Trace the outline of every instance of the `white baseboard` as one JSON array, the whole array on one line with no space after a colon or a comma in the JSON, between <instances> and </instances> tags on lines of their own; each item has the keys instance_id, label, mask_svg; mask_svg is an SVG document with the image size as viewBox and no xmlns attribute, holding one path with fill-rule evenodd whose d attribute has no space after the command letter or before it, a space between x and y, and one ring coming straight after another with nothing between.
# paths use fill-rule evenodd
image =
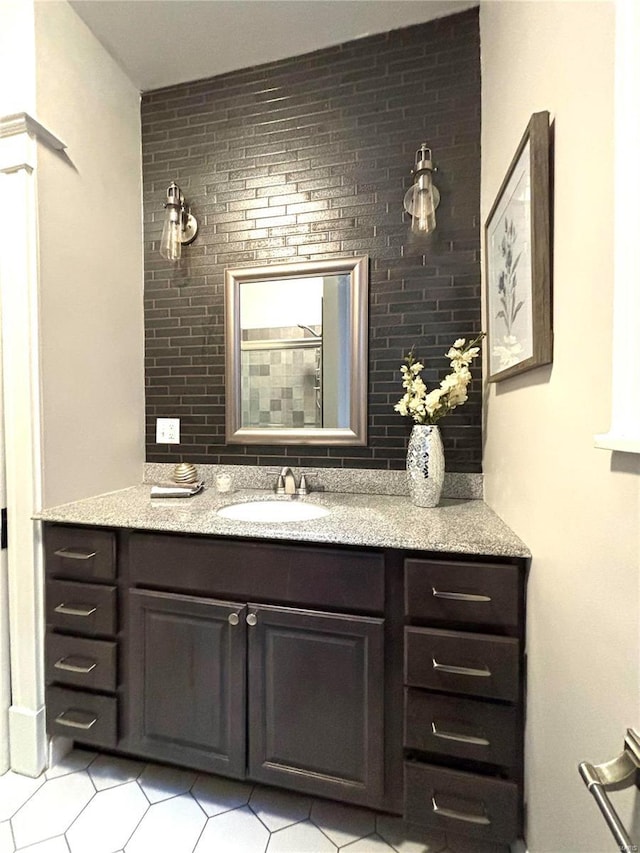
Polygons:
<instances>
[{"instance_id":1,"label":"white baseboard","mask_svg":"<svg viewBox=\"0 0 640 853\"><path fill-rule=\"evenodd\" d=\"M10 756L11 769L18 773L35 778L45 770L47 759L47 741L45 721L45 708L43 707L34 712L30 709L11 706L9 710Z\"/></svg>"},{"instance_id":2,"label":"white baseboard","mask_svg":"<svg viewBox=\"0 0 640 853\"><path fill-rule=\"evenodd\" d=\"M62 761L68 753L72 750L74 743L73 739L62 736L54 736L49 740L48 749L48 760L47 764L48 768L54 767Z\"/></svg>"}]
</instances>

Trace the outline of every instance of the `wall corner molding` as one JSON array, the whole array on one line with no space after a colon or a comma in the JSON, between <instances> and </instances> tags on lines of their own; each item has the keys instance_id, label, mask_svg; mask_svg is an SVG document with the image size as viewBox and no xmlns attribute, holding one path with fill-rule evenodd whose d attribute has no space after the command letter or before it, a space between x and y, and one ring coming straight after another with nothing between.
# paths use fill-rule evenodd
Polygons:
<instances>
[{"instance_id":1,"label":"wall corner molding","mask_svg":"<svg viewBox=\"0 0 640 853\"><path fill-rule=\"evenodd\" d=\"M66 144L31 115L25 112L14 113L0 118L0 139L26 133L53 150L63 150L67 147Z\"/></svg>"},{"instance_id":2,"label":"wall corner molding","mask_svg":"<svg viewBox=\"0 0 640 853\"><path fill-rule=\"evenodd\" d=\"M0 196L11 201L0 208L0 334L2 357L3 406L7 516L8 528L7 568L9 647L11 693L8 717L10 767L23 775L37 776L45 768L47 739L44 720L44 639L42 550L39 525L34 525L32 515L42 507L41 414L39 360L37 177L38 140L25 119L6 123L0 117L0 127L10 127L12 132L0 137Z\"/></svg>"},{"instance_id":3,"label":"wall corner molding","mask_svg":"<svg viewBox=\"0 0 640 853\"><path fill-rule=\"evenodd\" d=\"M640 454L640 362L637 357L636 349L640 323L640 293L637 282L637 237L640 220L637 209L637 190L640 183L640 163L637 154L640 143L640 116L637 109L637 101L640 94L640 56L637 51L637 41L640 36L640 9L634 0L616 0L615 61L615 106L614 127L615 137L614 260L613 337L612 397L610 427L606 433L594 436L594 446L598 448Z\"/></svg>"}]
</instances>

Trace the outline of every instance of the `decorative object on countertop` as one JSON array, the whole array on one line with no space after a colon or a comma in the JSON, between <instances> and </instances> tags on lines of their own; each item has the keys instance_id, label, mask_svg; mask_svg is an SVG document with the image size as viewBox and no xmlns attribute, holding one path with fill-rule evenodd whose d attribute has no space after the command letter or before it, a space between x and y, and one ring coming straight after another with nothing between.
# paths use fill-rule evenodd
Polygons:
<instances>
[{"instance_id":1,"label":"decorative object on countertop","mask_svg":"<svg viewBox=\"0 0 640 853\"><path fill-rule=\"evenodd\" d=\"M439 426L430 424L416 424L413 428L409 440L407 454L407 471L409 491L413 503L418 506L431 508L437 506L440 500L444 480L445 466L444 451Z\"/></svg>"},{"instance_id":2,"label":"decorative object on countertop","mask_svg":"<svg viewBox=\"0 0 640 853\"><path fill-rule=\"evenodd\" d=\"M488 382L496 382L552 361L550 195L550 143L549 112L543 111L532 115L486 221L485 228L485 272L488 327Z\"/></svg>"},{"instance_id":3,"label":"decorative object on countertop","mask_svg":"<svg viewBox=\"0 0 640 853\"><path fill-rule=\"evenodd\" d=\"M223 472L216 475L215 479L216 489L218 493L226 493L231 490L232 480L231 476L228 474Z\"/></svg>"},{"instance_id":4,"label":"decorative object on countertop","mask_svg":"<svg viewBox=\"0 0 640 853\"><path fill-rule=\"evenodd\" d=\"M198 473L194 464L182 462L175 466L172 476L173 481L180 484L187 483L194 483L198 481Z\"/></svg>"},{"instance_id":5,"label":"decorative object on countertop","mask_svg":"<svg viewBox=\"0 0 640 853\"><path fill-rule=\"evenodd\" d=\"M415 422L409 442L407 456L407 469L409 493L414 504L423 507L434 507L438 505L444 481L444 452L439 429L435 422L468 400L467 389L472 377L469 368L470 362L480 354L480 343L484 335L483 331L467 345L465 338L457 339L446 354L453 369L440 383L440 387L428 392L420 374L424 367L421 362L416 361L412 350L405 358L406 364L401 367L405 394L393 408L402 415L411 417Z\"/></svg>"},{"instance_id":6,"label":"decorative object on countertop","mask_svg":"<svg viewBox=\"0 0 640 853\"><path fill-rule=\"evenodd\" d=\"M204 481L200 481L193 483L153 485L151 485L150 498L179 498L190 497L200 492L204 486Z\"/></svg>"}]
</instances>

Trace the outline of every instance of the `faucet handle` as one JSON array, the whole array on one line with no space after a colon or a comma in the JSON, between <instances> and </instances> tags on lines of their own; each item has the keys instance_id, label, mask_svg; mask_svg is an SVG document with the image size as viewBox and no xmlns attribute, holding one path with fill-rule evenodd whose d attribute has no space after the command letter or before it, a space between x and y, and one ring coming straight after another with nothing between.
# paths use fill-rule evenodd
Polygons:
<instances>
[{"instance_id":1,"label":"faucet handle","mask_svg":"<svg viewBox=\"0 0 640 853\"><path fill-rule=\"evenodd\" d=\"M285 489L284 478L281 472L276 482L275 491L276 495L285 495Z\"/></svg>"},{"instance_id":2,"label":"faucet handle","mask_svg":"<svg viewBox=\"0 0 640 853\"><path fill-rule=\"evenodd\" d=\"M315 475L319 472L308 469L301 472L299 486L296 492L300 495L306 495L312 490L307 481L307 477L310 475ZM314 490L318 491L322 491L325 489L318 484L314 486Z\"/></svg>"}]
</instances>

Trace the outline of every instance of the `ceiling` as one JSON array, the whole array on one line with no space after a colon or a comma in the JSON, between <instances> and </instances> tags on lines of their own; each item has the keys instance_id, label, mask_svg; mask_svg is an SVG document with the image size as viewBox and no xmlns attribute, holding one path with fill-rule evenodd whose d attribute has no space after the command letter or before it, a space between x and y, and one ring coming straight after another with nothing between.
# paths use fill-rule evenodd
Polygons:
<instances>
[{"instance_id":1,"label":"ceiling","mask_svg":"<svg viewBox=\"0 0 640 853\"><path fill-rule=\"evenodd\" d=\"M478 5L479 0L70 0L71 5L139 89L146 91L221 74L234 70L305 53L365 36L410 25L457 12Z\"/></svg>"}]
</instances>

